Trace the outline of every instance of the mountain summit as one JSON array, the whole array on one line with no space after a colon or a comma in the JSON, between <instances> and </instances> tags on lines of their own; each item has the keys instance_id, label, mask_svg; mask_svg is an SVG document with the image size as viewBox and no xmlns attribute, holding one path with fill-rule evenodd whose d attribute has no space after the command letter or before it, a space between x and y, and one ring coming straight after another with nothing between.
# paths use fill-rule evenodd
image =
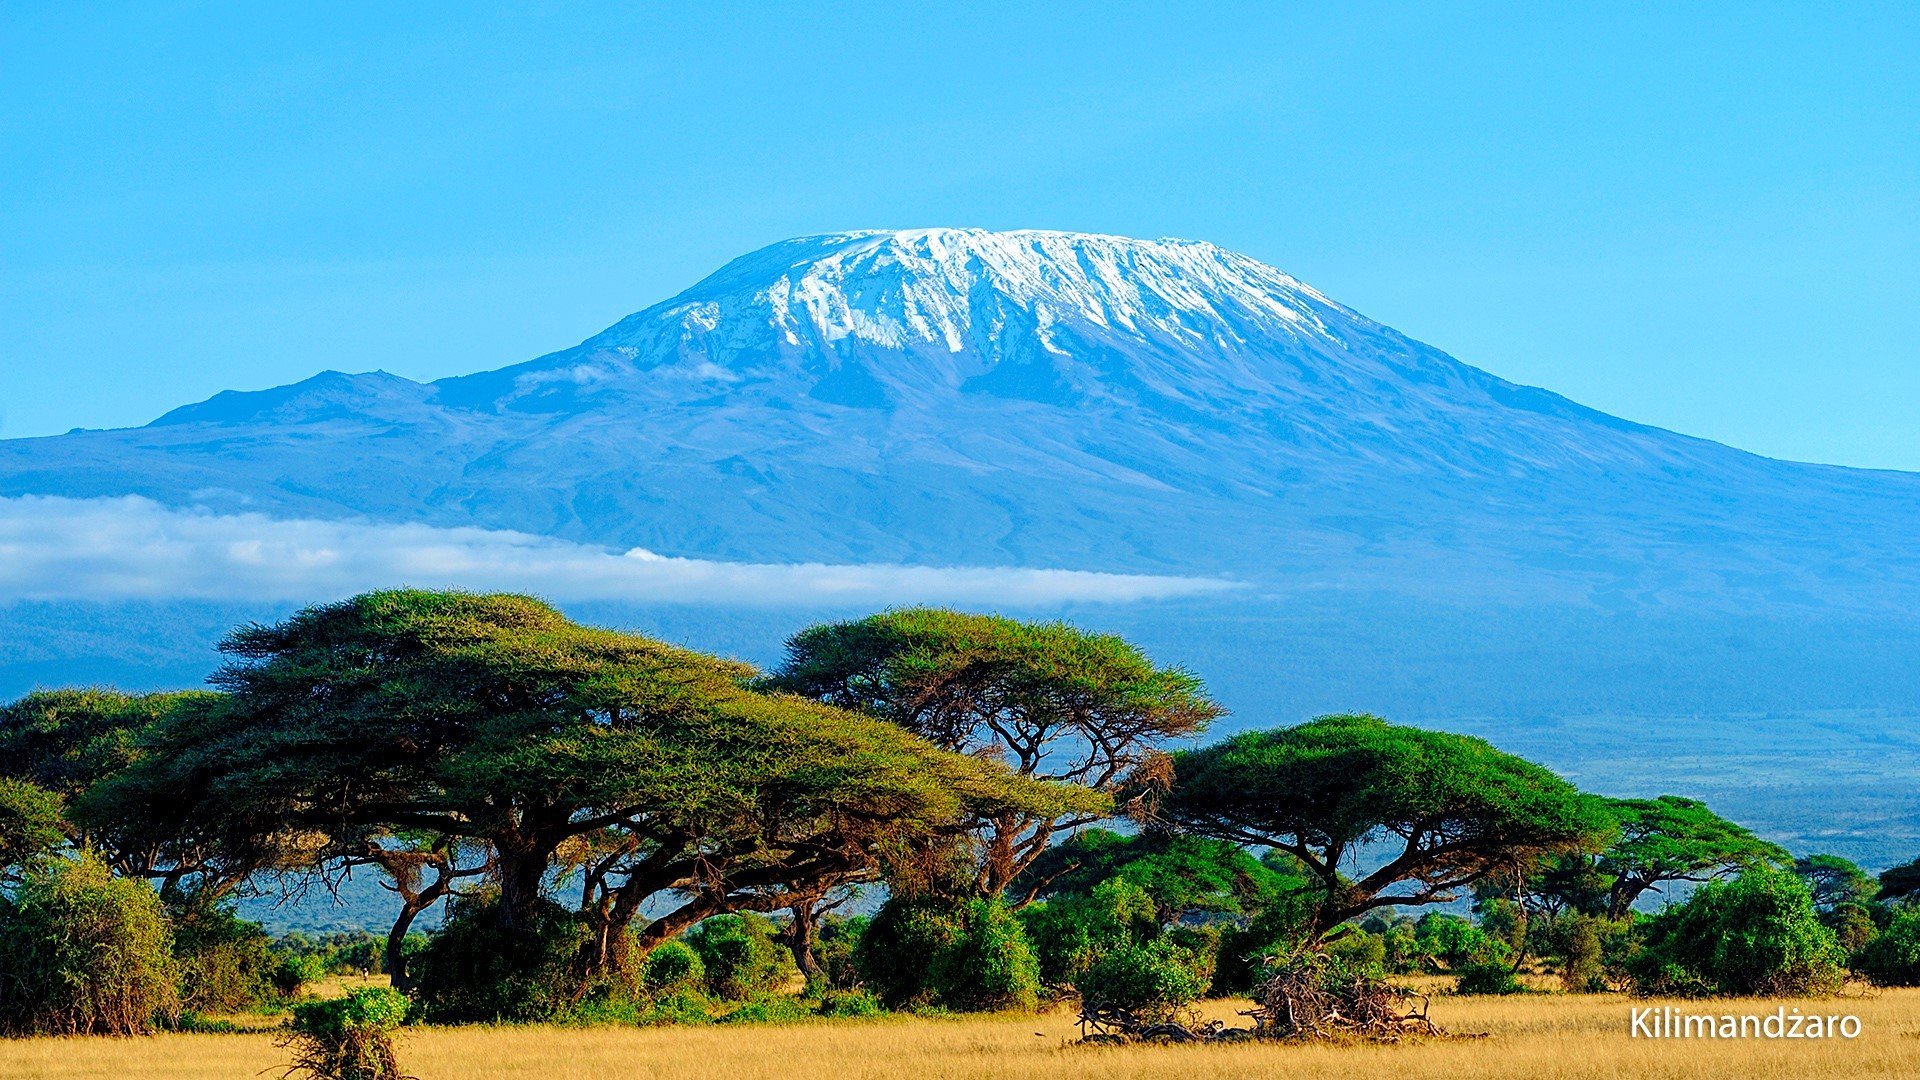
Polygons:
<instances>
[{"instance_id":1,"label":"mountain summit","mask_svg":"<svg viewBox=\"0 0 1920 1080\"><path fill-rule=\"evenodd\" d=\"M387 374L325 373L276 390L223 393L142 428L0 442L0 495L144 496L169 506L293 517L487 527L680 557L748 561L1040 567L1229 578L1242 614L1299 604L1341 613L1387 600L1476 625L1494 611L1532 627L1565 618L1842 620L1905 618L1920 599L1920 477L1776 461L1605 415L1546 391L1507 382L1358 314L1271 266L1207 243L1063 233L933 229L807 236L757 251L572 347L516 366L424 384Z\"/></svg>"}]
</instances>

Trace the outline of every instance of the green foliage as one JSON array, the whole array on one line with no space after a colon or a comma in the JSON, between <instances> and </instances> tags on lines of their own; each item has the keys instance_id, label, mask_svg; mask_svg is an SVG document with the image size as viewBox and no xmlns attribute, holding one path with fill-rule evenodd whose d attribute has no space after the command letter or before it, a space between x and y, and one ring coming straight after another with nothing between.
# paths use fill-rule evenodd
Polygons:
<instances>
[{"instance_id":1,"label":"green foliage","mask_svg":"<svg viewBox=\"0 0 1920 1080\"><path fill-rule=\"evenodd\" d=\"M11 898L0 897L0 1034L134 1034L147 1032L155 1021L169 1022L179 1011L172 933L161 898L143 881L112 878L104 864L85 856L78 860L52 859L30 867Z\"/></svg>"},{"instance_id":2,"label":"green foliage","mask_svg":"<svg viewBox=\"0 0 1920 1080\"><path fill-rule=\"evenodd\" d=\"M1794 869L1807 883L1815 909L1825 914L1847 905L1864 905L1873 901L1879 890L1879 883L1855 863L1841 856L1826 854L1818 854L1794 860Z\"/></svg>"},{"instance_id":3,"label":"green foliage","mask_svg":"<svg viewBox=\"0 0 1920 1080\"><path fill-rule=\"evenodd\" d=\"M1037 1006L1040 987L1038 964L1017 917L997 897L969 900L959 911L959 936L953 946L934 955L926 977L935 991L935 1004L956 1011L1031 1010Z\"/></svg>"},{"instance_id":4,"label":"green foliage","mask_svg":"<svg viewBox=\"0 0 1920 1080\"><path fill-rule=\"evenodd\" d=\"M774 988L794 972L792 957L774 938L774 926L764 916L748 913L716 916L703 921L685 935L685 941L696 952L704 972L706 989L715 997L725 1000L747 1000Z\"/></svg>"},{"instance_id":5,"label":"green foliage","mask_svg":"<svg viewBox=\"0 0 1920 1080\"><path fill-rule=\"evenodd\" d=\"M770 680L774 687L892 722L949 750L1002 757L1020 774L1081 785L1048 810L1018 818L979 814L974 820L979 843L975 890L998 895L1040 852L1016 841L1096 819L1110 804L1105 794L1124 786L1158 782L1163 741L1196 734L1223 711L1205 696L1199 679L1182 669L1157 667L1138 649L1117 636L1087 633L1062 622L1038 623L922 607L886 612L859 620L812 627L789 640L787 659Z\"/></svg>"},{"instance_id":6,"label":"green foliage","mask_svg":"<svg viewBox=\"0 0 1920 1080\"><path fill-rule=\"evenodd\" d=\"M1611 834L1612 823L1599 803L1545 769L1467 736L1394 725L1372 716L1328 716L1294 727L1240 735L1204 749L1174 754L1174 785L1157 807L1160 820L1195 834L1278 848L1300 860L1321 887L1314 927L1321 934L1378 906L1434 902L1504 867L1557 852L1598 848ZM1343 879L1338 868L1364 842L1384 836L1404 838L1405 850L1360 880ZM1418 883L1412 894L1390 894L1387 889L1402 882Z\"/></svg>"},{"instance_id":7,"label":"green foliage","mask_svg":"<svg viewBox=\"0 0 1920 1080\"><path fill-rule=\"evenodd\" d=\"M641 986L649 997L660 998L705 990L707 973L700 954L691 944L678 940L670 940L657 946L647 954L641 970Z\"/></svg>"},{"instance_id":8,"label":"green foliage","mask_svg":"<svg viewBox=\"0 0 1920 1080\"><path fill-rule=\"evenodd\" d=\"M1018 878L1010 891L1013 895L1046 898L1087 893L1101 883L1116 878L1139 887L1152 899L1158 923L1169 923L1197 913L1249 913L1260 909L1284 893L1304 887L1296 866L1280 869L1258 860L1236 843L1160 831L1128 836L1096 827L1082 831L1049 848Z\"/></svg>"},{"instance_id":9,"label":"green foliage","mask_svg":"<svg viewBox=\"0 0 1920 1080\"><path fill-rule=\"evenodd\" d=\"M1606 975L1605 931L1610 925L1593 916L1575 912L1560 916L1548 925L1546 935L1548 949L1559 959L1561 983L1568 992L1579 993L1608 990Z\"/></svg>"},{"instance_id":10,"label":"green foliage","mask_svg":"<svg viewBox=\"0 0 1920 1080\"><path fill-rule=\"evenodd\" d=\"M854 961L866 985L889 1008L932 1007L957 1011L1032 1008L1038 1003L1039 965L1018 919L998 899L978 899L959 903L932 898L894 897L877 912L857 946Z\"/></svg>"},{"instance_id":11,"label":"green foliage","mask_svg":"<svg viewBox=\"0 0 1920 1080\"><path fill-rule=\"evenodd\" d=\"M57 796L27 781L0 776L0 884L12 880L28 865L50 855L66 841L66 826L61 803Z\"/></svg>"},{"instance_id":12,"label":"green foliage","mask_svg":"<svg viewBox=\"0 0 1920 1080\"><path fill-rule=\"evenodd\" d=\"M1197 1000L1206 989L1209 981L1204 961L1193 953L1164 938L1141 944L1124 944L1103 953L1074 983L1085 1007L1125 1009L1146 1020L1170 1019L1175 1012Z\"/></svg>"},{"instance_id":13,"label":"green foliage","mask_svg":"<svg viewBox=\"0 0 1920 1080\"><path fill-rule=\"evenodd\" d=\"M169 905L183 1007L204 1013L234 1012L266 1004L275 996L279 962L269 952L270 938L258 924L242 919L229 907L192 896Z\"/></svg>"},{"instance_id":14,"label":"green foliage","mask_svg":"<svg viewBox=\"0 0 1920 1080\"><path fill-rule=\"evenodd\" d=\"M1764 863L1789 863L1787 851L1714 813L1701 801L1668 795L1653 799L1608 799L1605 805L1618 826L1619 839L1597 859L1597 871L1611 878L1608 915L1614 919L1624 918L1642 893L1671 881L1698 881Z\"/></svg>"},{"instance_id":15,"label":"green foliage","mask_svg":"<svg viewBox=\"0 0 1920 1080\"><path fill-rule=\"evenodd\" d=\"M1762 864L1753 866L1732 881L1711 883L1698 889L1688 900L1649 919L1644 926L1641 952L1629 965L1636 984L1643 993L1698 996L1719 994L1777 996L1818 994L1835 990L1843 978L1842 952L1831 930L1821 924L1806 883L1790 872Z\"/></svg>"},{"instance_id":16,"label":"green foliage","mask_svg":"<svg viewBox=\"0 0 1920 1080\"><path fill-rule=\"evenodd\" d=\"M327 973L326 962L321 956L313 954L278 953L270 975L270 981L276 993L283 998L295 998L309 985L324 977Z\"/></svg>"},{"instance_id":17,"label":"green foliage","mask_svg":"<svg viewBox=\"0 0 1920 1080\"><path fill-rule=\"evenodd\" d=\"M843 917L830 915L821 920L814 943L814 956L827 985L843 988L853 986L861 980L854 959L860 940L871 920L866 916Z\"/></svg>"},{"instance_id":18,"label":"green foliage","mask_svg":"<svg viewBox=\"0 0 1920 1080\"><path fill-rule=\"evenodd\" d=\"M310 960L319 965L318 972L307 981L326 975L383 973L386 936L358 930L328 932L316 936L298 932L289 933L275 940L271 948L277 957L297 957L303 961ZM409 934L408 943L414 953L426 943L425 935Z\"/></svg>"},{"instance_id":19,"label":"green foliage","mask_svg":"<svg viewBox=\"0 0 1920 1080\"><path fill-rule=\"evenodd\" d=\"M865 1017L883 1015L886 1011L879 999L862 989L832 989L820 996L817 1012L820 1016L838 1018Z\"/></svg>"},{"instance_id":20,"label":"green foliage","mask_svg":"<svg viewBox=\"0 0 1920 1080\"><path fill-rule=\"evenodd\" d=\"M1920 986L1920 909L1909 908L1896 913L1888 925L1862 947L1854 959L1853 968L1876 984L1884 986Z\"/></svg>"},{"instance_id":21,"label":"green foliage","mask_svg":"<svg viewBox=\"0 0 1920 1080\"><path fill-rule=\"evenodd\" d=\"M561 848L595 843L623 854L593 872L586 913L612 930L594 940L617 944L633 913L653 906L662 934L732 900L868 873L880 851L908 850L981 814L1023 814L1086 801L1069 788L1023 780L993 762L942 751L888 723L805 700L749 690L750 668L643 637L577 625L546 604L518 596L396 590L310 608L277 625L241 627L222 645L231 660L212 680L231 695L219 707L187 711L159 726L152 753L105 784L104 801L165 796L183 808L191 828L243 862L287 835L314 837L344 852L371 835L411 828L494 848L500 929L552 923L538 912ZM580 971L583 981L625 961L626 951L594 945Z\"/></svg>"},{"instance_id":22,"label":"green foliage","mask_svg":"<svg viewBox=\"0 0 1920 1080\"><path fill-rule=\"evenodd\" d=\"M933 959L956 945L963 931L954 903L935 898L894 896L878 910L855 948L854 963L863 983L891 1009L931 1004L936 993L927 976Z\"/></svg>"},{"instance_id":23,"label":"green foliage","mask_svg":"<svg viewBox=\"0 0 1920 1080\"><path fill-rule=\"evenodd\" d=\"M591 989L579 973L579 964L593 937L583 919L550 901L543 901L514 929L503 928L498 915L498 895L483 894L457 903L452 916L410 963L416 997L427 1020L438 1023L530 1022L562 1019Z\"/></svg>"},{"instance_id":24,"label":"green foliage","mask_svg":"<svg viewBox=\"0 0 1920 1080\"><path fill-rule=\"evenodd\" d=\"M292 1048L295 1054L288 1076L303 1076L311 1080L404 1080L392 1046L392 1034L407 1018L409 1003L403 995L386 987L362 987L336 999L303 1002L294 1006L288 1032L281 1045Z\"/></svg>"},{"instance_id":25,"label":"green foliage","mask_svg":"<svg viewBox=\"0 0 1920 1080\"><path fill-rule=\"evenodd\" d=\"M1027 908L1018 913L1036 956L1042 981L1051 987L1075 984L1103 953L1119 946L1146 942L1159 934L1160 922L1154 901L1140 886L1122 878L1112 878L1093 886L1088 893L1060 895L1051 900Z\"/></svg>"},{"instance_id":26,"label":"green foliage","mask_svg":"<svg viewBox=\"0 0 1920 1080\"><path fill-rule=\"evenodd\" d=\"M1910 900L1920 896L1920 857L1909 862L1890 868L1877 876L1880 887L1877 899L1884 901Z\"/></svg>"},{"instance_id":27,"label":"green foliage","mask_svg":"<svg viewBox=\"0 0 1920 1080\"><path fill-rule=\"evenodd\" d=\"M1414 927L1416 955L1428 964L1428 971L1457 971L1470 966L1508 963L1511 957L1511 950L1507 945L1464 917L1440 912L1429 912L1419 919Z\"/></svg>"},{"instance_id":28,"label":"green foliage","mask_svg":"<svg viewBox=\"0 0 1920 1080\"><path fill-rule=\"evenodd\" d=\"M1526 993L1528 989L1507 964L1498 962L1478 962L1467 964L1458 969L1455 992L1462 995L1508 995Z\"/></svg>"}]
</instances>

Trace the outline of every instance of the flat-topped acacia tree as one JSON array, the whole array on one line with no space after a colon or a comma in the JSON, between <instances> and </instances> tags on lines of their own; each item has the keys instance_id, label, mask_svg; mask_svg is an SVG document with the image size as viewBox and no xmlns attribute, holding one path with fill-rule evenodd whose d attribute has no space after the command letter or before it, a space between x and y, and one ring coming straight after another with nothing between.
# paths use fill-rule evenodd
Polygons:
<instances>
[{"instance_id":1,"label":"flat-topped acacia tree","mask_svg":"<svg viewBox=\"0 0 1920 1080\"><path fill-rule=\"evenodd\" d=\"M256 846L245 859L208 843L181 820L166 795L145 803L95 807L87 796L97 785L134 767L145 754L144 744L152 733L185 713L216 706L222 696L206 692L128 694L103 687L37 691L0 707L0 776L31 786L53 801L66 848L89 851L118 875L148 879L168 898L217 899L231 892L256 870L288 867L302 859L301 853L282 847Z\"/></svg>"},{"instance_id":2,"label":"flat-topped acacia tree","mask_svg":"<svg viewBox=\"0 0 1920 1080\"><path fill-rule=\"evenodd\" d=\"M1198 678L1180 668L1157 666L1133 645L1114 635L1089 633L1060 622L1037 623L920 607L806 629L788 641L787 657L770 679L770 686L888 721L952 751L1000 759L1022 776L1079 786L1100 793L1150 788L1164 771L1166 742L1196 735L1224 711L1207 697ZM980 816L973 829L978 848L972 889L982 895L999 895L1063 832L1098 821L1109 812L1099 803L1033 813L1005 807Z\"/></svg>"},{"instance_id":3,"label":"flat-topped acacia tree","mask_svg":"<svg viewBox=\"0 0 1920 1080\"><path fill-rule=\"evenodd\" d=\"M1624 918L1641 896L1672 882L1706 882L1760 863L1793 864L1788 851L1755 835L1751 831L1713 812L1700 800L1666 795L1651 799L1606 799L1607 811L1617 824L1619 839L1596 857L1595 866L1609 881L1607 915L1614 919Z\"/></svg>"},{"instance_id":4,"label":"flat-topped acacia tree","mask_svg":"<svg viewBox=\"0 0 1920 1080\"><path fill-rule=\"evenodd\" d=\"M1316 882L1317 902L1310 929L1318 935L1378 907L1445 903L1465 887L1557 852L1598 850L1608 841L1613 824L1600 803L1547 770L1468 736L1395 725L1371 715L1337 715L1277 730L1249 732L1208 747L1173 754L1173 783L1145 814L1150 822L1217 839L1284 851L1299 861ZM1363 848L1385 845L1384 860L1370 870L1346 872Z\"/></svg>"},{"instance_id":5,"label":"flat-topped acacia tree","mask_svg":"<svg viewBox=\"0 0 1920 1080\"><path fill-rule=\"evenodd\" d=\"M596 965L624 963L629 927L648 900L671 899L637 936L643 948L731 905L777 905L783 892L873 861L886 849L986 813L1047 813L1088 803L1070 788L1028 782L989 762L946 752L889 724L803 699L752 691L751 668L637 635L580 626L539 601L520 596L398 590L310 608L277 625L242 627L222 645L232 660L213 678L228 698L167 728L141 765L116 779L106 798L166 791L204 830L240 850L290 832L361 844L370 830L414 830L490 846L503 930L536 921L558 856L587 871L581 911L600 933Z\"/></svg>"}]
</instances>

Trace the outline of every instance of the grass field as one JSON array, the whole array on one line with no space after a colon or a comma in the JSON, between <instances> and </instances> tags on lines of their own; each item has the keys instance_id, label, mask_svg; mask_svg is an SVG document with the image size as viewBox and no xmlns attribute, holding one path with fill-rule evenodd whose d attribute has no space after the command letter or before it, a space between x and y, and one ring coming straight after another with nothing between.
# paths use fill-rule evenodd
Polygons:
<instances>
[{"instance_id":1,"label":"grass field","mask_svg":"<svg viewBox=\"0 0 1920 1080\"><path fill-rule=\"evenodd\" d=\"M1515 998L1438 998L1433 1005L1433 1018L1455 1032L1485 1032L1487 1037L1378 1046L1076 1047L1071 1016L841 1021L788 1026L654 1029L471 1028L411 1030L402 1043L402 1063L421 1080L528 1080L555 1077L619 1080L851 1078L898 1080L975 1077L1053 1078L1303 1078L1390 1077L1396 1080L1459 1080L1464 1077L1527 1078L1747 1078L1751 1080L1920 1076L1920 989L1800 1005L1810 1011L1853 1013L1864 1026L1858 1039L1824 1041L1649 1040L1629 1038L1628 1009L1646 1003L1619 997L1544 995ZM253 1078L278 1075L282 1055L268 1034L171 1035L134 1039L42 1039L0 1042L0 1076L12 1080ZM1715 1011L1771 1012L1775 1003L1731 1002L1709 1006ZM1703 1003L1675 1003L1704 1011Z\"/></svg>"}]
</instances>

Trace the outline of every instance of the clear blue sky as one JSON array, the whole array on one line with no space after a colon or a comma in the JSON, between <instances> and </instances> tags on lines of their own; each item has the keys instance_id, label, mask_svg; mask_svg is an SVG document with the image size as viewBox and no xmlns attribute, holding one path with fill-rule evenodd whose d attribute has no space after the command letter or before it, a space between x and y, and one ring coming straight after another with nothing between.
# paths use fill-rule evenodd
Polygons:
<instances>
[{"instance_id":1,"label":"clear blue sky","mask_svg":"<svg viewBox=\"0 0 1920 1080\"><path fill-rule=\"evenodd\" d=\"M790 235L859 227L1038 227L1208 239L1279 265L1350 305L1488 369L1629 417L1789 458L1920 469L1920 5L1627 5L711 4L699 15L648 5L545 4L531 14L454 4L305 5L144 4L107 7L18 2L0 7L0 437L133 424L224 388L274 386L326 368L386 370L423 379L499 366L564 346L690 283L735 254Z\"/></svg>"}]
</instances>

